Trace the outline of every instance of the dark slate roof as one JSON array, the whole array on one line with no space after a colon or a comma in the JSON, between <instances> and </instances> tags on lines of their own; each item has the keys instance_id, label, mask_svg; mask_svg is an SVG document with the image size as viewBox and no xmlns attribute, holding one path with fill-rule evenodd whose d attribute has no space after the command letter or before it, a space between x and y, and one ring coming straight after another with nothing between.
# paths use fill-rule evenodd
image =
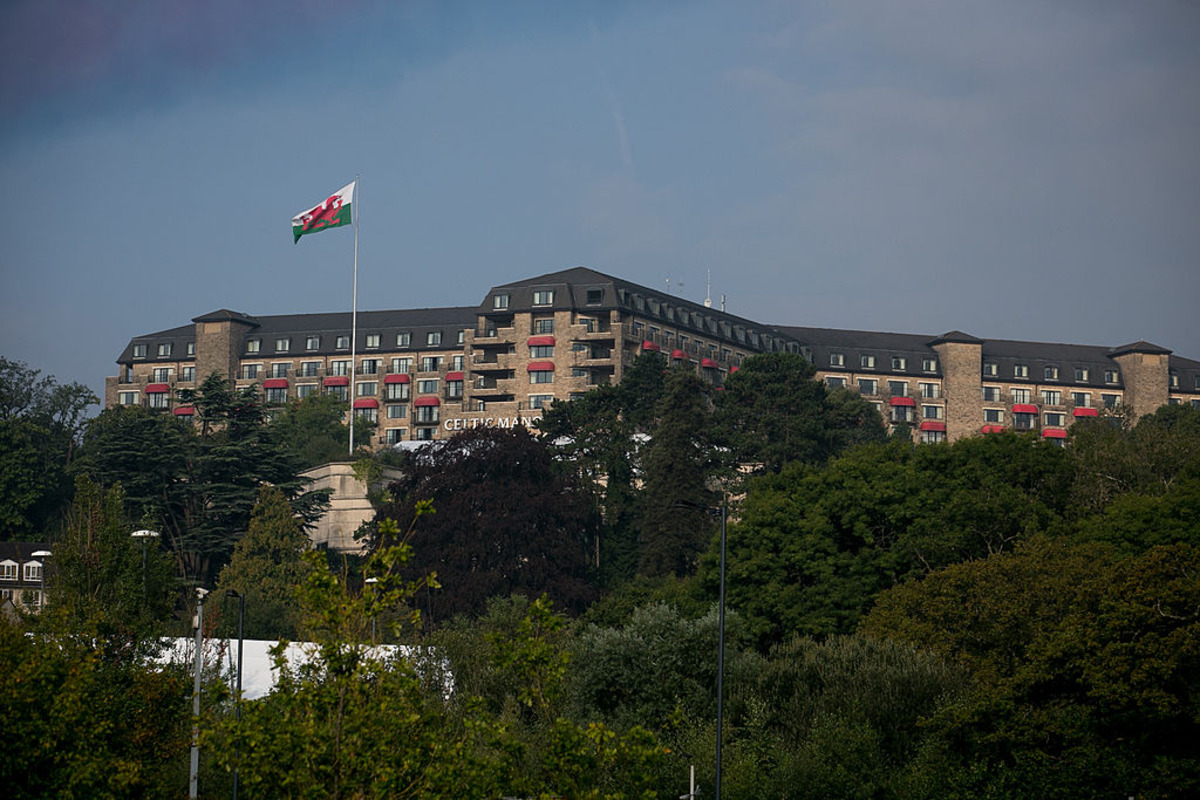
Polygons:
<instances>
[{"instance_id":1,"label":"dark slate roof","mask_svg":"<svg viewBox=\"0 0 1200 800\"><path fill-rule=\"evenodd\" d=\"M945 343L983 344L984 340L958 330L954 330L946 333L941 336L934 339L929 342L930 346Z\"/></svg>"},{"instance_id":2,"label":"dark slate roof","mask_svg":"<svg viewBox=\"0 0 1200 800\"><path fill-rule=\"evenodd\" d=\"M225 309L220 309L194 318L193 317L192 322L215 322L234 321L253 326L258 325L258 320L252 316L238 312Z\"/></svg>"},{"instance_id":3,"label":"dark slate roof","mask_svg":"<svg viewBox=\"0 0 1200 800\"><path fill-rule=\"evenodd\" d=\"M1172 351L1168 349L1152 343L1142 340L1133 343L1124 345L1111 349L1108 354L1114 356L1132 353L1141 353L1150 354L1169 355Z\"/></svg>"}]
</instances>

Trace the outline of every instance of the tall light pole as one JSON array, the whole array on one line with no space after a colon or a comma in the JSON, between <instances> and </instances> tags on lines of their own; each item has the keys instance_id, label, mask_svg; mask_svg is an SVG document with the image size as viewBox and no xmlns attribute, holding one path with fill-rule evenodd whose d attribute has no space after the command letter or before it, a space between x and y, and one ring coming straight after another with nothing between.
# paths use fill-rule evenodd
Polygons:
<instances>
[{"instance_id":1,"label":"tall light pole","mask_svg":"<svg viewBox=\"0 0 1200 800\"><path fill-rule=\"evenodd\" d=\"M235 718L240 724L242 696L243 631L244 611L244 594L231 589L226 591L226 597L238 597L238 647L236 680L237 684L237 692L235 698ZM233 773L233 800L237 800L238 794L238 750L235 746L235 765Z\"/></svg>"},{"instance_id":2,"label":"tall light pole","mask_svg":"<svg viewBox=\"0 0 1200 800\"><path fill-rule=\"evenodd\" d=\"M719 624L717 692L716 750L715 781L715 799L720 800L722 780L723 710L723 688L725 629L726 567L726 547L727 501L723 499L719 508L704 505L687 501L676 501L676 506L704 511L712 515L721 514L719 584Z\"/></svg>"},{"instance_id":3,"label":"tall light pole","mask_svg":"<svg viewBox=\"0 0 1200 800\"><path fill-rule=\"evenodd\" d=\"M376 615L374 605L374 585L378 583L379 579L376 577L370 577L365 579L365 584L372 585L372 604L371 608L372 636L372 646L376 645Z\"/></svg>"},{"instance_id":4,"label":"tall light pole","mask_svg":"<svg viewBox=\"0 0 1200 800\"><path fill-rule=\"evenodd\" d=\"M145 529L133 531L130 535L133 538L141 540L142 548L142 564L143 602L145 603L147 597L146 580L147 552L146 540L150 538L158 538L161 534L156 531Z\"/></svg>"},{"instance_id":5,"label":"tall light pole","mask_svg":"<svg viewBox=\"0 0 1200 800\"><path fill-rule=\"evenodd\" d=\"M208 591L197 586L197 613L195 618L196 626L195 665L193 715L192 742L190 756L189 797L194 800L198 795L199 741L198 743L199 729L202 659L203 627L203 602Z\"/></svg>"},{"instance_id":6,"label":"tall light pole","mask_svg":"<svg viewBox=\"0 0 1200 800\"><path fill-rule=\"evenodd\" d=\"M46 594L45 590L46 576L46 564L42 562L40 571L41 585L39 597L39 613L43 610L46 603ZM33 558L43 559L48 558L53 554L48 550L43 549L35 551L31 554Z\"/></svg>"}]
</instances>

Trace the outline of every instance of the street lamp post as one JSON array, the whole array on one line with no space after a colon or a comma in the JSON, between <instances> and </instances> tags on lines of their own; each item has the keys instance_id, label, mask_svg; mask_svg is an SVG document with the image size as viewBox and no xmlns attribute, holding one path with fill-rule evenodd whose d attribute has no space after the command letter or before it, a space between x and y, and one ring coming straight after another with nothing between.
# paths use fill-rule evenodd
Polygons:
<instances>
[{"instance_id":1,"label":"street lamp post","mask_svg":"<svg viewBox=\"0 0 1200 800\"><path fill-rule=\"evenodd\" d=\"M376 642L376 615L374 607L374 602L372 602L371 612L372 632L372 646L374 646ZM378 583L379 579L375 577L370 577L365 579L365 584L374 585ZM372 595L372 600L374 600L374 595Z\"/></svg>"},{"instance_id":2,"label":"street lamp post","mask_svg":"<svg viewBox=\"0 0 1200 800\"><path fill-rule=\"evenodd\" d=\"M198 794L199 744L198 740L199 732L200 701L201 685L203 628L203 609L204 599L208 591L197 586L197 613L195 619L196 624L195 665L192 740L190 755L189 798L196 799Z\"/></svg>"},{"instance_id":3,"label":"street lamp post","mask_svg":"<svg viewBox=\"0 0 1200 800\"><path fill-rule=\"evenodd\" d=\"M226 597L238 597L238 646L236 679L237 685L235 700L235 718L240 724L242 696L243 631L244 613L244 594L231 589L226 592ZM238 794L238 750L235 746L235 767L233 773L233 800L237 800Z\"/></svg>"},{"instance_id":4,"label":"street lamp post","mask_svg":"<svg viewBox=\"0 0 1200 800\"><path fill-rule=\"evenodd\" d=\"M703 511L712 515L719 513L721 518L719 584L719 607L717 699L716 744L715 787L715 799L720 800L722 780L723 710L723 684L725 637L726 555L727 502L723 500L721 506L717 508L687 501L677 501L675 506Z\"/></svg>"},{"instance_id":5,"label":"street lamp post","mask_svg":"<svg viewBox=\"0 0 1200 800\"><path fill-rule=\"evenodd\" d=\"M146 582L147 550L146 540L149 538L158 538L161 533L151 530L144 529L135 531L130 534L132 538L140 539L142 546L142 564L143 602L145 603L147 595Z\"/></svg>"},{"instance_id":6,"label":"street lamp post","mask_svg":"<svg viewBox=\"0 0 1200 800\"><path fill-rule=\"evenodd\" d=\"M42 561L40 573L40 582L41 586L39 596L39 612L44 609L46 601L45 582L46 584L46 564ZM43 549L35 551L31 554L33 558L44 559L50 557L53 552Z\"/></svg>"}]
</instances>

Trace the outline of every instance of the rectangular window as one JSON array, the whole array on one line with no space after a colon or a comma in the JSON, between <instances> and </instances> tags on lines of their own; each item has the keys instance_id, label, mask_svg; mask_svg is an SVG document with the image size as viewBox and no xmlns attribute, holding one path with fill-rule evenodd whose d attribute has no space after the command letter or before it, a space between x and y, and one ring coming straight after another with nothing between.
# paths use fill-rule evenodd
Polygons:
<instances>
[{"instance_id":1,"label":"rectangular window","mask_svg":"<svg viewBox=\"0 0 1200 800\"><path fill-rule=\"evenodd\" d=\"M435 406L423 406L415 409L416 413L416 422L422 424L438 423L439 415L439 407Z\"/></svg>"},{"instance_id":2,"label":"rectangular window","mask_svg":"<svg viewBox=\"0 0 1200 800\"><path fill-rule=\"evenodd\" d=\"M1170 388L1175 389L1179 389L1179 378L1178 373L1174 370L1169 370L1169 382Z\"/></svg>"},{"instance_id":3,"label":"rectangular window","mask_svg":"<svg viewBox=\"0 0 1200 800\"><path fill-rule=\"evenodd\" d=\"M1065 415L1061 413L1047 413L1044 415L1045 425L1049 427L1063 427L1065 422Z\"/></svg>"},{"instance_id":4,"label":"rectangular window","mask_svg":"<svg viewBox=\"0 0 1200 800\"><path fill-rule=\"evenodd\" d=\"M845 388L847 384L846 378L842 377L828 376L824 379L829 388Z\"/></svg>"},{"instance_id":5,"label":"rectangular window","mask_svg":"<svg viewBox=\"0 0 1200 800\"><path fill-rule=\"evenodd\" d=\"M403 419L407 418L408 412L408 408L406 403L387 405L387 418L392 419Z\"/></svg>"},{"instance_id":6,"label":"rectangular window","mask_svg":"<svg viewBox=\"0 0 1200 800\"><path fill-rule=\"evenodd\" d=\"M147 344L135 344L133 347L133 358L146 358L147 354Z\"/></svg>"},{"instance_id":7,"label":"rectangular window","mask_svg":"<svg viewBox=\"0 0 1200 800\"><path fill-rule=\"evenodd\" d=\"M275 342L275 348L276 352L286 352L290 350L290 338L277 338Z\"/></svg>"},{"instance_id":8,"label":"rectangular window","mask_svg":"<svg viewBox=\"0 0 1200 800\"><path fill-rule=\"evenodd\" d=\"M190 357L191 356L195 356L195 342L188 342L186 346L186 355Z\"/></svg>"},{"instance_id":9,"label":"rectangular window","mask_svg":"<svg viewBox=\"0 0 1200 800\"><path fill-rule=\"evenodd\" d=\"M148 404L150 408L161 409L165 409L169 407L170 395L167 393L154 393L148 395Z\"/></svg>"},{"instance_id":10,"label":"rectangular window","mask_svg":"<svg viewBox=\"0 0 1200 800\"><path fill-rule=\"evenodd\" d=\"M533 293L533 305L538 306L552 305L554 301L554 294L553 290L535 290Z\"/></svg>"},{"instance_id":11,"label":"rectangular window","mask_svg":"<svg viewBox=\"0 0 1200 800\"><path fill-rule=\"evenodd\" d=\"M1042 393L1043 403L1046 405L1057 406L1062 404L1062 396L1060 391L1054 390L1043 390Z\"/></svg>"},{"instance_id":12,"label":"rectangular window","mask_svg":"<svg viewBox=\"0 0 1200 800\"><path fill-rule=\"evenodd\" d=\"M533 409L541 409L548 408L552 403L554 398L553 395L545 394L541 394L539 395L530 395L529 400L529 407Z\"/></svg>"},{"instance_id":13,"label":"rectangular window","mask_svg":"<svg viewBox=\"0 0 1200 800\"><path fill-rule=\"evenodd\" d=\"M377 395L378 383L371 381L373 382L359 382L356 386L356 392L358 397L372 397Z\"/></svg>"},{"instance_id":14,"label":"rectangular window","mask_svg":"<svg viewBox=\"0 0 1200 800\"><path fill-rule=\"evenodd\" d=\"M401 428L394 428L385 430L385 440L387 444L394 445L404 440L407 435L407 429Z\"/></svg>"},{"instance_id":15,"label":"rectangular window","mask_svg":"<svg viewBox=\"0 0 1200 800\"><path fill-rule=\"evenodd\" d=\"M299 374L304 377L315 377L320 374L321 362L317 361L307 361L305 362L301 362L301 369Z\"/></svg>"},{"instance_id":16,"label":"rectangular window","mask_svg":"<svg viewBox=\"0 0 1200 800\"><path fill-rule=\"evenodd\" d=\"M982 389L982 399L986 402L999 402L1001 398L1000 395L1000 390L998 387L988 386L984 386Z\"/></svg>"},{"instance_id":17,"label":"rectangular window","mask_svg":"<svg viewBox=\"0 0 1200 800\"><path fill-rule=\"evenodd\" d=\"M902 371L907 369L907 361L905 357L894 356L891 358L892 370L897 371Z\"/></svg>"},{"instance_id":18,"label":"rectangular window","mask_svg":"<svg viewBox=\"0 0 1200 800\"><path fill-rule=\"evenodd\" d=\"M181 369L181 380L185 382L195 382L195 366L188 366Z\"/></svg>"},{"instance_id":19,"label":"rectangular window","mask_svg":"<svg viewBox=\"0 0 1200 800\"><path fill-rule=\"evenodd\" d=\"M535 371L529 373L530 381L531 384L548 384L553 383L554 372L550 371Z\"/></svg>"},{"instance_id":20,"label":"rectangular window","mask_svg":"<svg viewBox=\"0 0 1200 800\"><path fill-rule=\"evenodd\" d=\"M439 381L436 379L419 380L416 387L419 394L436 394L438 391L438 387Z\"/></svg>"},{"instance_id":21,"label":"rectangular window","mask_svg":"<svg viewBox=\"0 0 1200 800\"><path fill-rule=\"evenodd\" d=\"M173 368L155 368L153 371L153 382L169 382L172 378L173 372Z\"/></svg>"},{"instance_id":22,"label":"rectangular window","mask_svg":"<svg viewBox=\"0 0 1200 800\"><path fill-rule=\"evenodd\" d=\"M1016 430L1032 430L1036 428L1037 415L1032 413L1014 413L1013 418L1013 428Z\"/></svg>"},{"instance_id":23,"label":"rectangular window","mask_svg":"<svg viewBox=\"0 0 1200 800\"><path fill-rule=\"evenodd\" d=\"M844 367L844 354L840 353L831 353L829 359L830 366L835 367Z\"/></svg>"},{"instance_id":24,"label":"rectangular window","mask_svg":"<svg viewBox=\"0 0 1200 800\"><path fill-rule=\"evenodd\" d=\"M410 393L410 384L405 383L386 384L386 399L392 401L401 401L409 399Z\"/></svg>"},{"instance_id":25,"label":"rectangular window","mask_svg":"<svg viewBox=\"0 0 1200 800\"><path fill-rule=\"evenodd\" d=\"M421 361L421 371L426 372L439 371L443 363L442 357L438 356L424 356Z\"/></svg>"},{"instance_id":26,"label":"rectangular window","mask_svg":"<svg viewBox=\"0 0 1200 800\"><path fill-rule=\"evenodd\" d=\"M288 377L292 365L288 362L277 362L272 364L271 365L271 378L284 378Z\"/></svg>"},{"instance_id":27,"label":"rectangular window","mask_svg":"<svg viewBox=\"0 0 1200 800\"><path fill-rule=\"evenodd\" d=\"M245 353L257 353L261 351L261 339L255 338L246 340Z\"/></svg>"},{"instance_id":28,"label":"rectangular window","mask_svg":"<svg viewBox=\"0 0 1200 800\"><path fill-rule=\"evenodd\" d=\"M43 572L41 563L37 562L28 562L24 564L24 580L27 582L36 582L41 580Z\"/></svg>"},{"instance_id":29,"label":"rectangular window","mask_svg":"<svg viewBox=\"0 0 1200 800\"><path fill-rule=\"evenodd\" d=\"M1029 370L1027 365L1019 364L1014 366L1014 377L1023 379L1029 377Z\"/></svg>"},{"instance_id":30,"label":"rectangular window","mask_svg":"<svg viewBox=\"0 0 1200 800\"><path fill-rule=\"evenodd\" d=\"M119 405L124 405L131 406L139 404L139 392L133 391L120 391L118 397L118 401Z\"/></svg>"},{"instance_id":31,"label":"rectangular window","mask_svg":"<svg viewBox=\"0 0 1200 800\"><path fill-rule=\"evenodd\" d=\"M534 333L539 334L550 334L554 333L554 318L542 318L534 320ZM636 324L634 325L640 328L641 326Z\"/></svg>"},{"instance_id":32,"label":"rectangular window","mask_svg":"<svg viewBox=\"0 0 1200 800\"><path fill-rule=\"evenodd\" d=\"M349 386L332 386L327 388L327 394L330 396L335 397L343 401L347 401L349 394Z\"/></svg>"},{"instance_id":33,"label":"rectangular window","mask_svg":"<svg viewBox=\"0 0 1200 800\"><path fill-rule=\"evenodd\" d=\"M908 385L906 381L888 381L888 391L891 396L900 397L908 396Z\"/></svg>"},{"instance_id":34,"label":"rectangular window","mask_svg":"<svg viewBox=\"0 0 1200 800\"><path fill-rule=\"evenodd\" d=\"M603 303L603 289L588 289L586 293L586 305L599 305Z\"/></svg>"},{"instance_id":35,"label":"rectangular window","mask_svg":"<svg viewBox=\"0 0 1200 800\"><path fill-rule=\"evenodd\" d=\"M457 371L462 371L464 368L464 356L460 354L453 356L452 361L452 370Z\"/></svg>"},{"instance_id":36,"label":"rectangular window","mask_svg":"<svg viewBox=\"0 0 1200 800\"><path fill-rule=\"evenodd\" d=\"M396 334L396 346L398 347L407 348L411 346L411 332L401 332Z\"/></svg>"},{"instance_id":37,"label":"rectangular window","mask_svg":"<svg viewBox=\"0 0 1200 800\"><path fill-rule=\"evenodd\" d=\"M446 388L446 395L448 399L457 399L463 397L463 381L447 381Z\"/></svg>"},{"instance_id":38,"label":"rectangular window","mask_svg":"<svg viewBox=\"0 0 1200 800\"><path fill-rule=\"evenodd\" d=\"M937 358L924 358L922 361L922 371L929 373L937 372L938 367Z\"/></svg>"},{"instance_id":39,"label":"rectangular window","mask_svg":"<svg viewBox=\"0 0 1200 800\"><path fill-rule=\"evenodd\" d=\"M875 355L863 354L860 357L860 367L864 369L875 369Z\"/></svg>"},{"instance_id":40,"label":"rectangular window","mask_svg":"<svg viewBox=\"0 0 1200 800\"><path fill-rule=\"evenodd\" d=\"M1003 423L1004 412L999 409L984 409L984 421L988 423L999 424Z\"/></svg>"},{"instance_id":41,"label":"rectangular window","mask_svg":"<svg viewBox=\"0 0 1200 800\"><path fill-rule=\"evenodd\" d=\"M320 336L306 336L306 350L311 351L319 350L320 344Z\"/></svg>"},{"instance_id":42,"label":"rectangular window","mask_svg":"<svg viewBox=\"0 0 1200 800\"><path fill-rule=\"evenodd\" d=\"M507 294L497 294L493 296L493 308L497 310L504 310L509 308L510 302L510 296Z\"/></svg>"},{"instance_id":43,"label":"rectangular window","mask_svg":"<svg viewBox=\"0 0 1200 800\"><path fill-rule=\"evenodd\" d=\"M377 409L375 408L360 408L354 410L358 419L367 421L372 423L376 423L378 418Z\"/></svg>"},{"instance_id":44,"label":"rectangular window","mask_svg":"<svg viewBox=\"0 0 1200 800\"><path fill-rule=\"evenodd\" d=\"M929 399L939 397L940 389L939 384L933 383L924 382L919 383L920 395L923 398Z\"/></svg>"},{"instance_id":45,"label":"rectangular window","mask_svg":"<svg viewBox=\"0 0 1200 800\"><path fill-rule=\"evenodd\" d=\"M1087 382L1089 379L1089 369L1081 367L1076 367L1074 371L1075 379L1076 382Z\"/></svg>"},{"instance_id":46,"label":"rectangular window","mask_svg":"<svg viewBox=\"0 0 1200 800\"><path fill-rule=\"evenodd\" d=\"M391 362L391 373L410 373L412 370L412 365L413 361L411 357L402 357L398 358L393 358Z\"/></svg>"},{"instance_id":47,"label":"rectangular window","mask_svg":"<svg viewBox=\"0 0 1200 800\"><path fill-rule=\"evenodd\" d=\"M1105 408L1112 409L1117 407L1120 402L1120 396L1115 394L1102 394L1101 397L1102 403Z\"/></svg>"},{"instance_id":48,"label":"rectangular window","mask_svg":"<svg viewBox=\"0 0 1200 800\"><path fill-rule=\"evenodd\" d=\"M1058 368L1054 366L1044 366L1044 380L1058 380Z\"/></svg>"},{"instance_id":49,"label":"rectangular window","mask_svg":"<svg viewBox=\"0 0 1200 800\"><path fill-rule=\"evenodd\" d=\"M170 343L163 343L158 345L157 352L159 358L169 357L172 355L173 345Z\"/></svg>"},{"instance_id":50,"label":"rectangular window","mask_svg":"<svg viewBox=\"0 0 1200 800\"><path fill-rule=\"evenodd\" d=\"M351 371L351 362L348 360L336 360L330 362L329 374L336 376L348 376Z\"/></svg>"},{"instance_id":51,"label":"rectangular window","mask_svg":"<svg viewBox=\"0 0 1200 800\"><path fill-rule=\"evenodd\" d=\"M1119 377L1117 370L1104 370L1104 381L1108 384L1114 384L1118 383ZM1197 378L1197 388L1200 388L1200 375Z\"/></svg>"},{"instance_id":52,"label":"rectangular window","mask_svg":"<svg viewBox=\"0 0 1200 800\"><path fill-rule=\"evenodd\" d=\"M576 378L585 378L589 376L589 371L587 368L577 367L572 367L571 377Z\"/></svg>"},{"instance_id":53,"label":"rectangular window","mask_svg":"<svg viewBox=\"0 0 1200 800\"><path fill-rule=\"evenodd\" d=\"M360 373L366 375L370 375L379 374L382 361L379 359L363 359L360 363Z\"/></svg>"},{"instance_id":54,"label":"rectangular window","mask_svg":"<svg viewBox=\"0 0 1200 800\"><path fill-rule=\"evenodd\" d=\"M302 399L318 393L318 386L314 384L305 384L296 386L296 396Z\"/></svg>"},{"instance_id":55,"label":"rectangular window","mask_svg":"<svg viewBox=\"0 0 1200 800\"><path fill-rule=\"evenodd\" d=\"M429 441L433 439L433 428L418 428L415 432L414 439L418 441ZM436 418L432 421L436 422Z\"/></svg>"},{"instance_id":56,"label":"rectangular window","mask_svg":"<svg viewBox=\"0 0 1200 800\"><path fill-rule=\"evenodd\" d=\"M13 581L17 580L17 563L12 561L7 561L0 564L0 580L4 580Z\"/></svg>"},{"instance_id":57,"label":"rectangular window","mask_svg":"<svg viewBox=\"0 0 1200 800\"><path fill-rule=\"evenodd\" d=\"M861 394L871 396L877 395L878 388L877 380L861 378L858 381L858 387Z\"/></svg>"},{"instance_id":58,"label":"rectangular window","mask_svg":"<svg viewBox=\"0 0 1200 800\"><path fill-rule=\"evenodd\" d=\"M240 376L242 379L251 380L258 378L259 374L260 365L256 364L245 364L241 366Z\"/></svg>"},{"instance_id":59,"label":"rectangular window","mask_svg":"<svg viewBox=\"0 0 1200 800\"><path fill-rule=\"evenodd\" d=\"M270 388L266 390L266 403L272 405L279 405L287 403L287 388Z\"/></svg>"},{"instance_id":60,"label":"rectangular window","mask_svg":"<svg viewBox=\"0 0 1200 800\"><path fill-rule=\"evenodd\" d=\"M937 420L943 419L944 415L944 407L939 405L922 405L922 414L924 419Z\"/></svg>"},{"instance_id":61,"label":"rectangular window","mask_svg":"<svg viewBox=\"0 0 1200 800\"><path fill-rule=\"evenodd\" d=\"M335 348L341 350L349 349L351 344L349 335L340 335L336 337Z\"/></svg>"},{"instance_id":62,"label":"rectangular window","mask_svg":"<svg viewBox=\"0 0 1200 800\"><path fill-rule=\"evenodd\" d=\"M554 346L532 346L530 349L530 358L552 358L553 356Z\"/></svg>"},{"instance_id":63,"label":"rectangular window","mask_svg":"<svg viewBox=\"0 0 1200 800\"><path fill-rule=\"evenodd\" d=\"M365 345L366 349L378 349L380 346L380 334L366 334Z\"/></svg>"},{"instance_id":64,"label":"rectangular window","mask_svg":"<svg viewBox=\"0 0 1200 800\"><path fill-rule=\"evenodd\" d=\"M1026 404L1031 402L1031 390L1026 388L1011 388L1011 400L1013 403Z\"/></svg>"},{"instance_id":65,"label":"rectangular window","mask_svg":"<svg viewBox=\"0 0 1200 800\"><path fill-rule=\"evenodd\" d=\"M1090 407L1090 393L1082 392L1072 392L1072 403L1077 407Z\"/></svg>"},{"instance_id":66,"label":"rectangular window","mask_svg":"<svg viewBox=\"0 0 1200 800\"><path fill-rule=\"evenodd\" d=\"M913 408L909 406L892 406L890 410L890 421L893 423L912 422L912 416Z\"/></svg>"},{"instance_id":67,"label":"rectangular window","mask_svg":"<svg viewBox=\"0 0 1200 800\"><path fill-rule=\"evenodd\" d=\"M442 331L433 331L427 333L427 346L440 346L442 341Z\"/></svg>"},{"instance_id":68,"label":"rectangular window","mask_svg":"<svg viewBox=\"0 0 1200 800\"><path fill-rule=\"evenodd\" d=\"M997 365L993 362L985 362L983 365L983 375L988 376L996 376L998 373Z\"/></svg>"},{"instance_id":69,"label":"rectangular window","mask_svg":"<svg viewBox=\"0 0 1200 800\"><path fill-rule=\"evenodd\" d=\"M927 444L939 443L946 441L946 431L921 431L921 442Z\"/></svg>"}]
</instances>

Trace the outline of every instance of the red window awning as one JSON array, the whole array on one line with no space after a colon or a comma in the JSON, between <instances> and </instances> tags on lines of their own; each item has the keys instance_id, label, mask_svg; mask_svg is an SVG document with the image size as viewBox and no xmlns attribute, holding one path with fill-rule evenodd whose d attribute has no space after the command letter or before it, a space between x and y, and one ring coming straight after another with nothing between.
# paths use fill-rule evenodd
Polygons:
<instances>
[{"instance_id":1,"label":"red window awning","mask_svg":"<svg viewBox=\"0 0 1200 800\"><path fill-rule=\"evenodd\" d=\"M388 374L384 380L384 384L405 384L410 382L410 374L405 373Z\"/></svg>"},{"instance_id":2,"label":"red window awning","mask_svg":"<svg viewBox=\"0 0 1200 800\"><path fill-rule=\"evenodd\" d=\"M1063 439L1067 438L1067 431L1060 429L1045 429L1042 433L1043 438Z\"/></svg>"},{"instance_id":3,"label":"red window awning","mask_svg":"<svg viewBox=\"0 0 1200 800\"><path fill-rule=\"evenodd\" d=\"M548 371L554 371L554 362L550 361L533 361L528 364L527 369L528 372Z\"/></svg>"},{"instance_id":4,"label":"red window awning","mask_svg":"<svg viewBox=\"0 0 1200 800\"><path fill-rule=\"evenodd\" d=\"M679 349L673 350L671 355L672 359L679 360L687 360L687 355L683 350Z\"/></svg>"},{"instance_id":5,"label":"red window awning","mask_svg":"<svg viewBox=\"0 0 1200 800\"><path fill-rule=\"evenodd\" d=\"M731 366L729 370L731 374L740 371L740 367L735 365L736 366Z\"/></svg>"},{"instance_id":6,"label":"red window awning","mask_svg":"<svg viewBox=\"0 0 1200 800\"><path fill-rule=\"evenodd\" d=\"M890 398L889 402L891 406L898 406L915 407L915 399L911 397L894 396Z\"/></svg>"},{"instance_id":7,"label":"red window awning","mask_svg":"<svg viewBox=\"0 0 1200 800\"><path fill-rule=\"evenodd\" d=\"M1084 407L1079 407L1074 409L1074 417L1097 417L1099 413L1098 408Z\"/></svg>"},{"instance_id":8,"label":"red window awning","mask_svg":"<svg viewBox=\"0 0 1200 800\"><path fill-rule=\"evenodd\" d=\"M177 416L193 416L195 413L194 408L190 406L181 406L173 409L173 414Z\"/></svg>"},{"instance_id":9,"label":"red window awning","mask_svg":"<svg viewBox=\"0 0 1200 800\"><path fill-rule=\"evenodd\" d=\"M650 351L657 352L661 350L659 345L649 340L645 340L642 344L642 351Z\"/></svg>"},{"instance_id":10,"label":"red window awning","mask_svg":"<svg viewBox=\"0 0 1200 800\"><path fill-rule=\"evenodd\" d=\"M535 336L528 339L527 346L555 346L556 341L554 336Z\"/></svg>"},{"instance_id":11,"label":"red window awning","mask_svg":"<svg viewBox=\"0 0 1200 800\"><path fill-rule=\"evenodd\" d=\"M164 383L152 383L147 385L145 392L148 394L154 394L169 393L170 389L168 384Z\"/></svg>"},{"instance_id":12,"label":"red window awning","mask_svg":"<svg viewBox=\"0 0 1200 800\"><path fill-rule=\"evenodd\" d=\"M998 433L1003 432L1007 429L1002 425L998 425L993 424L989 425L984 425L981 430L984 434L991 433Z\"/></svg>"},{"instance_id":13,"label":"red window awning","mask_svg":"<svg viewBox=\"0 0 1200 800\"><path fill-rule=\"evenodd\" d=\"M941 421L925 420L920 423L919 429L922 431L935 431L946 432L946 423Z\"/></svg>"},{"instance_id":14,"label":"red window awning","mask_svg":"<svg viewBox=\"0 0 1200 800\"><path fill-rule=\"evenodd\" d=\"M719 365L714 359L705 357L706 358L701 358L700 363L701 367L705 368L718 369Z\"/></svg>"},{"instance_id":15,"label":"red window awning","mask_svg":"<svg viewBox=\"0 0 1200 800\"><path fill-rule=\"evenodd\" d=\"M378 400L374 398L364 397L354 399L353 407L356 409L373 408L378 408L379 404Z\"/></svg>"},{"instance_id":16,"label":"red window awning","mask_svg":"<svg viewBox=\"0 0 1200 800\"><path fill-rule=\"evenodd\" d=\"M424 407L439 406L440 402L439 398L430 396L423 396L416 399L413 404L416 407Z\"/></svg>"},{"instance_id":17,"label":"red window awning","mask_svg":"<svg viewBox=\"0 0 1200 800\"><path fill-rule=\"evenodd\" d=\"M263 387L266 389L270 389L287 388L289 384L287 379L268 379L263 382Z\"/></svg>"},{"instance_id":18,"label":"red window awning","mask_svg":"<svg viewBox=\"0 0 1200 800\"><path fill-rule=\"evenodd\" d=\"M1039 413L1036 405L1022 404L1014 404L1012 409L1014 413L1035 414Z\"/></svg>"},{"instance_id":19,"label":"red window awning","mask_svg":"<svg viewBox=\"0 0 1200 800\"><path fill-rule=\"evenodd\" d=\"M464 380L464 375L462 371L456 371L447 373L446 378L447 381L456 381L460 382Z\"/></svg>"},{"instance_id":20,"label":"red window awning","mask_svg":"<svg viewBox=\"0 0 1200 800\"><path fill-rule=\"evenodd\" d=\"M324 387L349 386L349 376L332 376L324 378L323 383Z\"/></svg>"}]
</instances>

